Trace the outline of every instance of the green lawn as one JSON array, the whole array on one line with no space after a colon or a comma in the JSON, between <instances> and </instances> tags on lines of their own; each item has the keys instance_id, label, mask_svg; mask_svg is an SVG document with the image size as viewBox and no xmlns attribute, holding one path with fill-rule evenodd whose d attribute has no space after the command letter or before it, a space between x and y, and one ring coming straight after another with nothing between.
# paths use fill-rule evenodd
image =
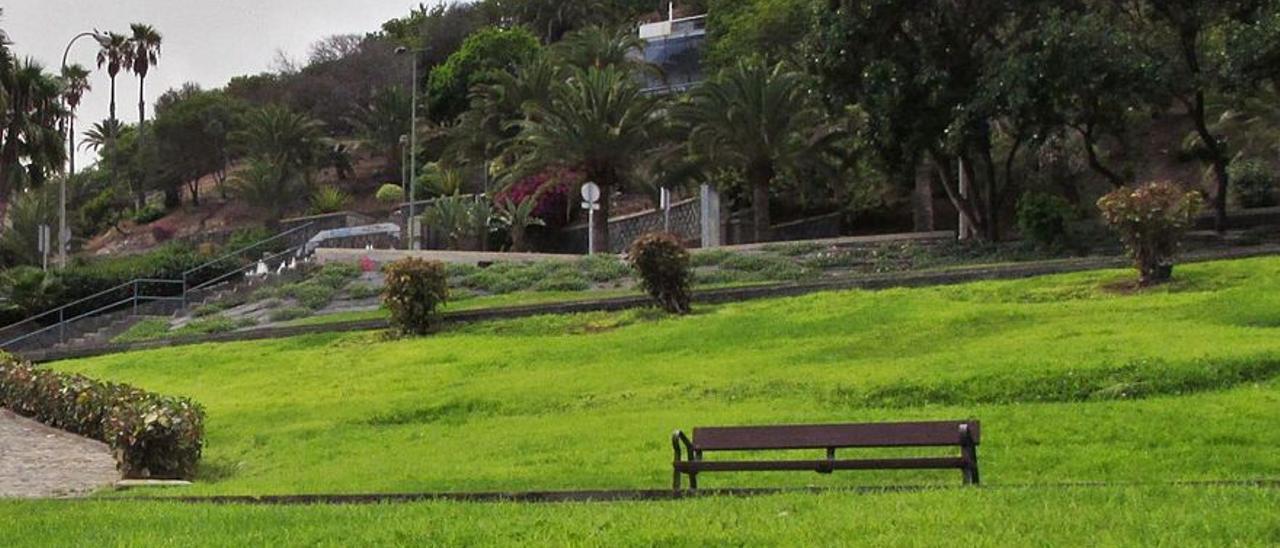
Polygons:
<instances>
[{"instance_id":1,"label":"green lawn","mask_svg":"<svg viewBox=\"0 0 1280 548\"><path fill-rule=\"evenodd\" d=\"M788 495L755 499L547 506L432 504L350 508L187 507L143 502L9 503L0 509L32 528L63 526L87 538L140 540L171 535L288 543L337 540L326 532L347 524L353 537L404 543L420 534L447 543L488 538L595 544L611 531L634 543L761 543L848 538L926 545L961 537L992 545L1022 541L1103 543L1193 540L1263 544L1279 542L1274 489L1115 487L1073 490L1013 486L1063 481L1140 483L1280 477L1280 258L1182 266L1172 286L1135 294L1117 286L1130 272L1111 271L934 288L844 292L701 308L692 317L674 318L646 311L533 318L459 326L431 338L392 341L377 333L315 335L282 340L171 348L61 363L57 367L194 398L208 408L206 459L198 485L177 492L129 491L125 496L639 488L670 485L670 430L700 425L919 419L980 418L983 422L982 473L990 489L868 495ZM959 472L888 473L709 475L701 480L708 487L959 483ZM136 537L113 537L115 522L138 523Z\"/></svg>"},{"instance_id":2,"label":"green lawn","mask_svg":"<svg viewBox=\"0 0 1280 548\"><path fill-rule=\"evenodd\" d=\"M1240 488L1132 488L1001 489L865 494L826 494L599 504L479 504L433 503L365 506L307 506L303 507L184 505L149 502L56 502L0 503L0 522L7 546L103 546L122 545L229 546L507 545L526 546L818 546L837 545L902 546L1265 546L1280 543L1280 490Z\"/></svg>"}]
</instances>

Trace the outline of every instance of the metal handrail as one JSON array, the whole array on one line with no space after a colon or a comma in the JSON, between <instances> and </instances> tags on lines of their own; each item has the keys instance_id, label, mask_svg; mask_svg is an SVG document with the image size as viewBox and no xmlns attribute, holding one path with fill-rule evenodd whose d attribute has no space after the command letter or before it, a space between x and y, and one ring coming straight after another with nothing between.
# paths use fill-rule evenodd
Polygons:
<instances>
[{"instance_id":1,"label":"metal handrail","mask_svg":"<svg viewBox=\"0 0 1280 548\"><path fill-rule=\"evenodd\" d=\"M100 292L95 294L61 306L12 324L0 328L0 332L29 323L33 322L39 319L52 314L62 312L72 307L92 300L124 288L134 285L135 281L132 280L125 283Z\"/></svg>"},{"instance_id":2,"label":"metal handrail","mask_svg":"<svg viewBox=\"0 0 1280 548\"><path fill-rule=\"evenodd\" d=\"M183 272L181 280L146 278L138 278L30 317L9 325L0 327L0 333L57 315L58 322L0 343L0 349L55 329L62 329L65 337L65 327L70 324L132 301L136 307L139 300L159 301L181 301L184 309L187 305L188 293L194 290L199 290L231 277L241 272L242 267L238 266L212 280L204 282L194 287L188 287L190 275L269 243L292 235L313 226L315 222L309 222L226 254ZM133 288L131 297L104 306L69 319L66 318L67 311L75 307L129 287ZM165 284L182 286L181 297L142 296L138 288L142 284ZM302 245L268 256L267 260L273 260L285 254L296 252Z\"/></svg>"},{"instance_id":3,"label":"metal handrail","mask_svg":"<svg viewBox=\"0 0 1280 548\"><path fill-rule=\"evenodd\" d=\"M57 329L64 330L60 340L65 340L65 327L82 320L122 306L133 301L135 311L140 300L155 301L185 301L185 297L174 297L142 295L137 288L142 283L154 283L175 285L182 283L177 280L151 279L137 279L129 283L113 289L133 285L134 289L132 296L100 307L71 318L62 320L57 323L0 343L0 347L6 347Z\"/></svg>"},{"instance_id":4,"label":"metal handrail","mask_svg":"<svg viewBox=\"0 0 1280 548\"><path fill-rule=\"evenodd\" d=\"M188 292L198 291L212 286L235 275L242 273L243 268L236 268L216 278L204 282L200 284L187 289ZM297 251L305 247L305 243L268 256L259 260L263 262L270 262L282 257L292 254L296 254Z\"/></svg>"},{"instance_id":5,"label":"metal handrail","mask_svg":"<svg viewBox=\"0 0 1280 548\"><path fill-rule=\"evenodd\" d=\"M245 252L256 248L268 243L287 236L312 226L315 222L310 222L305 224L260 241L240 249L231 252L193 268L187 270L183 272L184 282L190 274L201 270L230 258L239 256Z\"/></svg>"}]
</instances>

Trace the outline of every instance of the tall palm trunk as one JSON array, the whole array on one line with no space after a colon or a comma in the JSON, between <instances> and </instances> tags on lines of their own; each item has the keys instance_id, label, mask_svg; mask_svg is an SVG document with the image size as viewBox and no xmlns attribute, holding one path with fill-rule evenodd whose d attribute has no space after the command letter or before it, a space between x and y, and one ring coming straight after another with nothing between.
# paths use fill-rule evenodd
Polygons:
<instances>
[{"instance_id":1,"label":"tall palm trunk","mask_svg":"<svg viewBox=\"0 0 1280 548\"><path fill-rule=\"evenodd\" d=\"M138 139L138 159L141 164L139 171L142 175L143 179L138 182L138 193L139 209L145 205L145 182L147 175L146 154L145 111L144 90L145 92L145 76L139 75L139 91L138 110L139 116ZM166 191L166 205L170 205L170 195ZM180 203L180 196L178 200Z\"/></svg>"},{"instance_id":2,"label":"tall palm trunk","mask_svg":"<svg viewBox=\"0 0 1280 548\"><path fill-rule=\"evenodd\" d=\"M770 187L775 175L775 170L771 164L761 164L751 168L748 175L749 181L752 191L753 227L754 241L759 242L769 241L771 234L770 195Z\"/></svg>"}]
</instances>

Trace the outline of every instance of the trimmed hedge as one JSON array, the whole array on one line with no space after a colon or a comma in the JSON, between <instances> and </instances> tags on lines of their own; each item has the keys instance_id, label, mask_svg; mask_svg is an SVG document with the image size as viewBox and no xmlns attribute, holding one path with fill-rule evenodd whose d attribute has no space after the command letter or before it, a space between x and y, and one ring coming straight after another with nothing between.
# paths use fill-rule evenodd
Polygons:
<instances>
[{"instance_id":1,"label":"trimmed hedge","mask_svg":"<svg viewBox=\"0 0 1280 548\"><path fill-rule=\"evenodd\" d=\"M162 396L122 384L99 382L80 375L62 373L34 366L11 355L0 352L0 405L14 412L51 426L105 442L110 446L122 475L131 478L193 478L202 452L204 411L200 405L188 399Z\"/></svg>"}]
</instances>

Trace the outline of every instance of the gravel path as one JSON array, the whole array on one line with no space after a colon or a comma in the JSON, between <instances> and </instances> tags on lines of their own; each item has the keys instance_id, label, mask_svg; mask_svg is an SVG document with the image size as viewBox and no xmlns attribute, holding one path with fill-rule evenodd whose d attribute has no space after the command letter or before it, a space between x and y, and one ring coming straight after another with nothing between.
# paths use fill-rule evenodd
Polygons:
<instances>
[{"instance_id":1,"label":"gravel path","mask_svg":"<svg viewBox=\"0 0 1280 548\"><path fill-rule=\"evenodd\" d=\"M67 497L84 496L97 489L111 484L119 479L114 460L105 444L52 428L0 408L0 497Z\"/></svg>"}]
</instances>

